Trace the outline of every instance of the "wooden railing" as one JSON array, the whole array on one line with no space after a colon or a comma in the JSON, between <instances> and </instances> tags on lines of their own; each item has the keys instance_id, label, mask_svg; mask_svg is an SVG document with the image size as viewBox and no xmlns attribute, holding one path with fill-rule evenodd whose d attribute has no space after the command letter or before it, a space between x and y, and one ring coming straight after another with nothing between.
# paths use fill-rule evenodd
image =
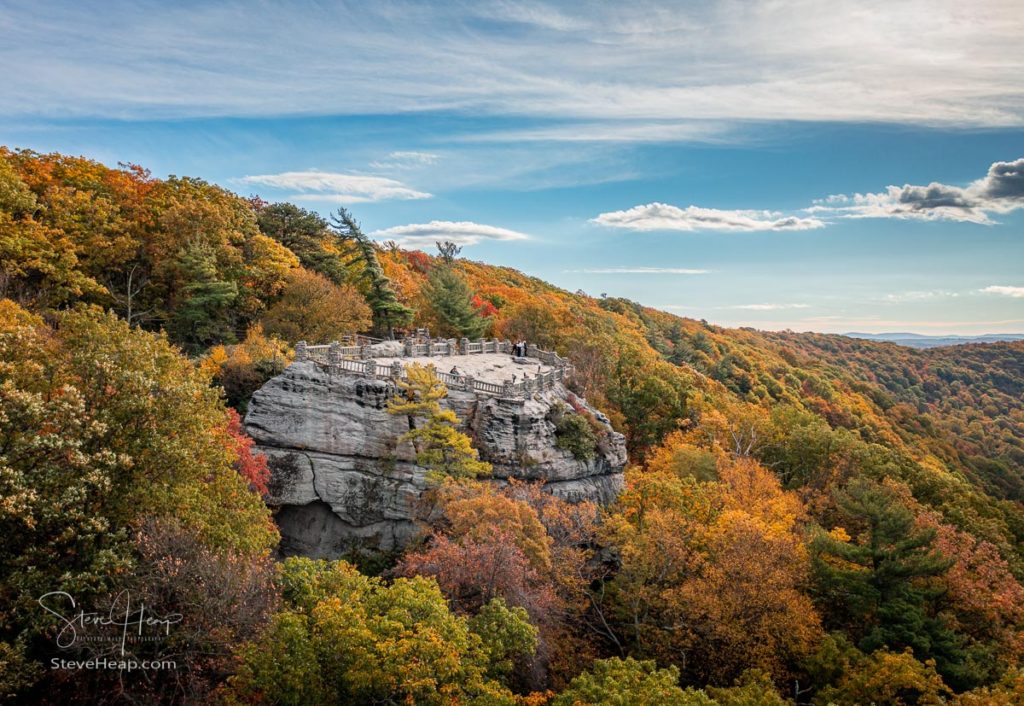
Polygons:
<instances>
[{"instance_id":1,"label":"wooden railing","mask_svg":"<svg viewBox=\"0 0 1024 706\"><path fill-rule=\"evenodd\" d=\"M379 365L374 357L396 357L393 352L376 352L369 343L355 343L358 337L352 337L353 344L345 345L341 340L323 345L310 345L302 340L295 345L295 361L311 360L324 367L330 372L346 372L376 379L396 381L406 379L405 366L396 360L389 365ZM436 372L437 376L448 388L502 397L525 397L554 388L557 383L566 381L573 370L569 361L553 352L542 350L533 345L527 345L527 357L536 359L552 368L532 377L528 375L517 382L496 383L480 380L468 375ZM497 353L511 353L513 346L510 341L484 340L471 342L466 339L426 340L420 343L415 339L406 339L400 357L426 357L467 355Z\"/></svg>"}]
</instances>

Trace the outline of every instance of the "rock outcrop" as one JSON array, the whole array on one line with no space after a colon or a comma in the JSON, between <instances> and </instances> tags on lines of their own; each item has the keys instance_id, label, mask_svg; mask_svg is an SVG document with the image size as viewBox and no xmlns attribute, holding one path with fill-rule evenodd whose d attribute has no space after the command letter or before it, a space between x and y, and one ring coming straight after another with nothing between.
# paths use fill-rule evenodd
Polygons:
<instances>
[{"instance_id":1,"label":"rock outcrop","mask_svg":"<svg viewBox=\"0 0 1024 706\"><path fill-rule=\"evenodd\" d=\"M387 402L395 392L394 383L343 373L330 374L312 361L294 363L254 394L245 421L246 429L269 460L272 472L268 502L278 508L277 518L282 534L282 553L331 558L360 547L389 550L400 546L415 534L414 505L426 487L425 470L416 464L413 446L399 439L408 428L409 418L387 414ZM606 503L613 499L621 487L626 455L624 440L597 409L586 408L604 428L595 455L587 460L577 460L570 451L557 447L555 417L571 411L569 391L560 385L525 400L482 396L452 389L444 403L456 412L483 459L493 464L495 482L510 478L545 482L545 490L573 501L585 499ZM575 397L575 405L586 404Z\"/></svg>"}]
</instances>

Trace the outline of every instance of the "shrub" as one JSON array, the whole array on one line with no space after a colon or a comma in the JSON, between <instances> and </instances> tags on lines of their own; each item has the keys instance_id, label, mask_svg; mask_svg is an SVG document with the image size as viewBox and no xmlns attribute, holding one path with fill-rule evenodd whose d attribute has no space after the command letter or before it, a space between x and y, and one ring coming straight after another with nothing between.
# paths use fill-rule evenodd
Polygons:
<instances>
[{"instance_id":1,"label":"shrub","mask_svg":"<svg viewBox=\"0 0 1024 706\"><path fill-rule=\"evenodd\" d=\"M598 438L588 420L583 414L563 414L556 424L556 447L570 451L575 459L584 461L594 458Z\"/></svg>"}]
</instances>

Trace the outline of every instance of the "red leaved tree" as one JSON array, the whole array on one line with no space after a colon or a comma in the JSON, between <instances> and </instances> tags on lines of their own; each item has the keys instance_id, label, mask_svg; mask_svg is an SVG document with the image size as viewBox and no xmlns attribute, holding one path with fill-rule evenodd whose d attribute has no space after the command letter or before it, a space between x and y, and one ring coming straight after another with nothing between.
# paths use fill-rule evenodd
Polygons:
<instances>
[{"instance_id":1,"label":"red leaved tree","mask_svg":"<svg viewBox=\"0 0 1024 706\"><path fill-rule=\"evenodd\" d=\"M237 455L235 466L239 473L249 481L251 487L262 495L267 495L270 472L266 456L252 450L254 442L243 430L240 416L235 410L228 408L229 422L227 429L229 449Z\"/></svg>"}]
</instances>

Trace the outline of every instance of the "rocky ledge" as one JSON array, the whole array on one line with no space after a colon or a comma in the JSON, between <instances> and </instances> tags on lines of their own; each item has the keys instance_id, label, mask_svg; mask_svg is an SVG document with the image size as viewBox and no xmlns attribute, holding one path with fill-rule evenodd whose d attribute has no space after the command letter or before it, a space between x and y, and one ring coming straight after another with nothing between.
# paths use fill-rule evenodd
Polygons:
<instances>
[{"instance_id":1,"label":"rocky ledge","mask_svg":"<svg viewBox=\"0 0 1024 706\"><path fill-rule=\"evenodd\" d=\"M408 427L408 417L388 415L387 402L395 391L394 383L345 373L331 374L312 361L296 362L253 394L245 420L246 429L269 460L272 473L268 502L277 508L283 554L333 558L357 548L396 549L416 534L415 503L426 488L425 469L417 465L411 443L398 441ZM482 458L493 465L495 483L510 478L543 482L547 491L571 501L610 502L620 490L627 458L623 436L612 430L606 417L558 384L552 389L525 399L486 397L452 389L444 404L455 411ZM554 420L560 414L573 413L573 406L586 409L603 429L593 457L582 461L558 445Z\"/></svg>"}]
</instances>

